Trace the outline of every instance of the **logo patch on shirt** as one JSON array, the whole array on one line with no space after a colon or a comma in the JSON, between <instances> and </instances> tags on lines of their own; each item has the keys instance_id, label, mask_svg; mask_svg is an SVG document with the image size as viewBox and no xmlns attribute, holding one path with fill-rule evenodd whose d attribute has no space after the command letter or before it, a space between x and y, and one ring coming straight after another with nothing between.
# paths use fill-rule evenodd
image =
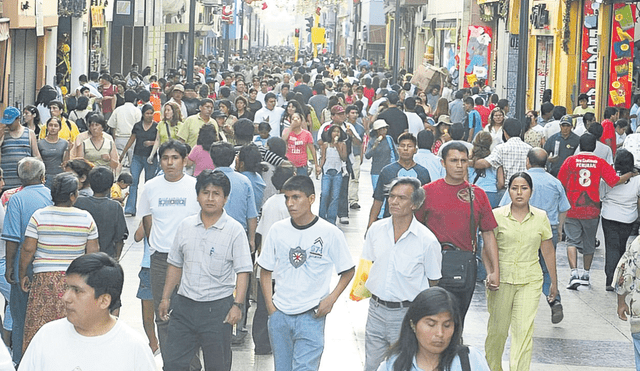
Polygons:
<instances>
[{"instance_id":1,"label":"logo patch on shirt","mask_svg":"<svg viewBox=\"0 0 640 371\"><path fill-rule=\"evenodd\" d=\"M309 254L311 258L322 258L323 254L322 255L323 249L323 242L321 237L319 237L314 241L314 245L311 248Z\"/></svg>"},{"instance_id":2,"label":"logo patch on shirt","mask_svg":"<svg viewBox=\"0 0 640 371\"><path fill-rule=\"evenodd\" d=\"M289 256L290 263L294 266L293 267L297 269L305 263L307 259L307 254L305 250L304 251L301 247L297 247L294 249L290 249Z\"/></svg>"},{"instance_id":3,"label":"logo patch on shirt","mask_svg":"<svg viewBox=\"0 0 640 371\"><path fill-rule=\"evenodd\" d=\"M178 206L186 206L187 199L185 198L181 198L176 197L172 198L160 198L158 201L158 205L159 207Z\"/></svg>"},{"instance_id":4,"label":"logo patch on shirt","mask_svg":"<svg viewBox=\"0 0 640 371\"><path fill-rule=\"evenodd\" d=\"M470 203L469 187L465 187L457 192L457 198L461 201L466 203ZM475 201L475 194L473 194L473 198Z\"/></svg>"}]
</instances>

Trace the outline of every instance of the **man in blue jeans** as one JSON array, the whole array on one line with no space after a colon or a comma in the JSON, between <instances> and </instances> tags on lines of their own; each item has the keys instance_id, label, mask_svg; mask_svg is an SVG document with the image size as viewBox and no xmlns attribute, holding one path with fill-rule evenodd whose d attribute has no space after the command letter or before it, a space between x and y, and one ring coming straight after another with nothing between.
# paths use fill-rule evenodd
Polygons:
<instances>
[{"instance_id":1,"label":"man in blue jeans","mask_svg":"<svg viewBox=\"0 0 640 371\"><path fill-rule=\"evenodd\" d=\"M324 348L324 336L325 318L354 275L355 269L344 235L337 227L313 214L310 209L316 197L313 182L308 176L293 176L282 187L287 208L291 217L273 224L266 237L258 263L261 268L261 285L269 317L268 326L276 371L315 370L319 368L321 356ZM338 285L330 292L331 278L334 266L340 277ZM271 281L273 272L277 277L274 295Z\"/></svg>"},{"instance_id":2,"label":"man in blue jeans","mask_svg":"<svg viewBox=\"0 0 640 371\"><path fill-rule=\"evenodd\" d=\"M20 289L18 277L18 262L26 228L31 217L36 210L53 204L50 190L44 186L45 167L41 160L31 157L25 157L18 164L18 175L24 188L10 197L7 207L2 233L2 238L6 243L6 268L5 277L12 287L10 295L10 306L13 318L12 333L13 355L13 361L18 364L22 357L22 345L28 297L28 294ZM32 269L30 265L26 274L30 275Z\"/></svg>"},{"instance_id":3,"label":"man in blue jeans","mask_svg":"<svg viewBox=\"0 0 640 371\"><path fill-rule=\"evenodd\" d=\"M530 205L546 211L548 217L551 225L553 234L552 240L555 249L558 242L558 231L562 231L562 229L566 214L570 207L564 188L559 180L544 170L547 159L547 155L546 151L540 148L534 148L528 151L526 163L527 173L531 176L534 185L533 192L530 201ZM556 299L549 304L551 308L551 317L552 323L556 324L562 321L563 317L563 309L559 292ZM548 296L551 281L547 267L541 253L539 252L540 259L539 259L543 274L544 279L543 284L543 293ZM509 192L505 192L499 206L503 206L511 202Z\"/></svg>"}]
</instances>

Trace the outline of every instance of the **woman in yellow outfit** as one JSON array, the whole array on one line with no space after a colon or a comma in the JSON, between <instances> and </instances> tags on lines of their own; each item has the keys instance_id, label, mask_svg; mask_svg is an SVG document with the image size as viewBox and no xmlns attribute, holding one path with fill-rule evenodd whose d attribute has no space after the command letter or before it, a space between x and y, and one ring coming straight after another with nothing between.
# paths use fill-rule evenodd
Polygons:
<instances>
[{"instance_id":1,"label":"woman in yellow outfit","mask_svg":"<svg viewBox=\"0 0 640 371\"><path fill-rule=\"evenodd\" d=\"M498 226L494 231L498 245L500 274L500 286L498 291L487 291L487 306L489 314L488 331L485 343L486 358L492 371L502 371L502 356L507 337L511 328L510 371L529 371L532 355L533 339L533 327L542 289L543 277L538 256L539 248L547 265L551 279L550 293L547 299L551 303L558 294L556 274L555 253L552 241L552 233L550 223L545 211L528 205L533 189L532 179L527 173L519 172L510 177L508 189L513 203L493 210Z\"/></svg>"},{"instance_id":2,"label":"woman in yellow outfit","mask_svg":"<svg viewBox=\"0 0 640 371\"><path fill-rule=\"evenodd\" d=\"M62 102L53 100L49 104L49 109L52 117L58 118L60 125L60 130L58 134L58 137L65 140L71 144L75 143L76 138L79 134L78 128L74 122L62 116L63 111L64 107ZM39 139L43 139L47 136L46 129L46 125L42 124L40 130Z\"/></svg>"}]
</instances>

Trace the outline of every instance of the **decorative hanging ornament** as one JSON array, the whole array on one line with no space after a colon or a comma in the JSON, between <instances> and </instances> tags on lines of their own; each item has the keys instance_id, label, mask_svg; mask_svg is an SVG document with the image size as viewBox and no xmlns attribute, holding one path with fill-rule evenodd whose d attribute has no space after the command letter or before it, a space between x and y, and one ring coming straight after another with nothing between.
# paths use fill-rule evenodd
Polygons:
<instances>
[{"instance_id":1,"label":"decorative hanging ornament","mask_svg":"<svg viewBox=\"0 0 640 371\"><path fill-rule=\"evenodd\" d=\"M227 23L229 24L233 24L233 5L224 5L222 9L222 21Z\"/></svg>"},{"instance_id":2,"label":"decorative hanging ornament","mask_svg":"<svg viewBox=\"0 0 640 371\"><path fill-rule=\"evenodd\" d=\"M262 6L262 10L266 10L268 6L266 2L263 2Z\"/></svg>"}]
</instances>

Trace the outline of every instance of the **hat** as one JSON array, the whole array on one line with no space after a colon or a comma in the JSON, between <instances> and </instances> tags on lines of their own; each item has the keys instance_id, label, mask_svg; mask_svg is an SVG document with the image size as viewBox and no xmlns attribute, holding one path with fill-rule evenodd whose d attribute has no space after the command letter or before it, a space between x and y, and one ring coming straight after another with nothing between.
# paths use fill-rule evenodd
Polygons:
<instances>
[{"instance_id":1,"label":"hat","mask_svg":"<svg viewBox=\"0 0 640 371\"><path fill-rule=\"evenodd\" d=\"M451 116L445 115L440 115L438 119L438 122L434 125L437 126L441 123L448 124L448 125L452 125L452 123L450 117Z\"/></svg>"},{"instance_id":2,"label":"hat","mask_svg":"<svg viewBox=\"0 0 640 371\"><path fill-rule=\"evenodd\" d=\"M184 86L181 84L176 84L173 89L172 92L175 91L179 91L184 92Z\"/></svg>"},{"instance_id":3,"label":"hat","mask_svg":"<svg viewBox=\"0 0 640 371\"><path fill-rule=\"evenodd\" d=\"M224 114L219 110L216 110L212 113L211 117L215 119L216 118L222 118L227 116Z\"/></svg>"},{"instance_id":4,"label":"hat","mask_svg":"<svg viewBox=\"0 0 640 371\"><path fill-rule=\"evenodd\" d=\"M2 124L10 125L13 124L16 119L20 117L20 112L17 108L10 106L4 110L2 121L1 119Z\"/></svg>"},{"instance_id":5,"label":"hat","mask_svg":"<svg viewBox=\"0 0 640 371\"><path fill-rule=\"evenodd\" d=\"M569 115L563 115L560 121L560 126L565 125L573 126L573 120L571 116Z\"/></svg>"},{"instance_id":6,"label":"hat","mask_svg":"<svg viewBox=\"0 0 640 371\"><path fill-rule=\"evenodd\" d=\"M389 126L384 119L377 119L373 124L373 130L378 130L382 128L387 127Z\"/></svg>"},{"instance_id":7,"label":"hat","mask_svg":"<svg viewBox=\"0 0 640 371\"><path fill-rule=\"evenodd\" d=\"M160 85L156 82L154 82L150 84L150 89L160 89Z\"/></svg>"},{"instance_id":8,"label":"hat","mask_svg":"<svg viewBox=\"0 0 640 371\"><path fill-rule=\"evenodd\" d=\"M340 114L345 113L345 108L338 104L331 108L331 114Z\"/></svg>"},{"instance_id":9,"label":"hat","mask_svg":"<svg viewBox=\"0 0 640 371\"><path fill-rule=\"evenodd\" d=\"M207 85L209 83L214 83L216 81L213 77L209 76L207 78L206 76L206 81Z\"/></svg>"}]
</instances>

